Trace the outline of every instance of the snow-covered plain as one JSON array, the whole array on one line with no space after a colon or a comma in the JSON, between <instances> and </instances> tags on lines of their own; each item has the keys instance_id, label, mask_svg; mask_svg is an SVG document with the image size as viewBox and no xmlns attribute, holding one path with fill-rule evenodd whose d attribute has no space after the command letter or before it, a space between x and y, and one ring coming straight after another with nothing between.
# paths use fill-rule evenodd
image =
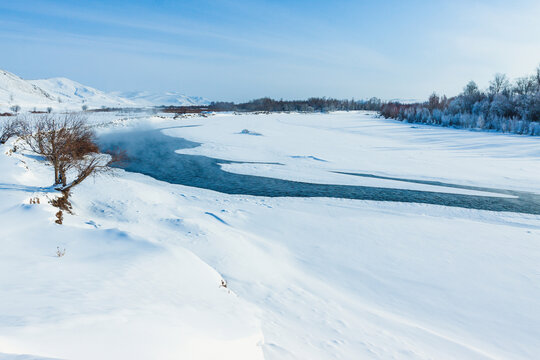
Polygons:
<instances>
[{"instance_id":1,"label":"snow-covered plain","mask_svg":"<svg viewBox=\"0 0 540 360\"><path fill-rule=\"evenodd\" d=\"M442 129L438 127L406 124L394 120L377 118L366 112L356 113L337 112L332 114L298 114L240 115L221 114L208 118L191 118L180 124L197 126L165 130L166 134L180 136L203 144L199 147L179 151L188 154L199 154L223 159L250 162L276 162L284 165L260 164L228 164L223 167L232 172L261 175L301 181L394 187L397 182L379 179L360 178L333 172L366 173L397 178L430 180L467 185L529 191L540 193L540 184L537 180L540 173L540 138L471 131L456 129ZM257 136L240 133L244 129L261 134ZM400 188L405 188L411 184L398 183Z\"/></svg>"},{"instance_id":2,"label":"snow-covered plain","mask_svg":"<svg viewBox=\"0 0 540 360\"><path fill-rule=\"evenodd\" d=\"M75 215L65 215L64 225L53 224L55 210L48 202L51 170L20 151L10 154L11 142L0 149L0 220L2 247L0 258L0 359L19 359L15 354L32 354L39 358L76 359L416 359L531 359L540 353L540 216L483 211L430 205L320 198L268 198L225 194L163 182L138 174L119 171L117 176L95 178L74 189L72 199ZM283 164L228 164L225 169L229 171L325 183L363 184L398 187L407 184L397 181L361 178L333 172L341 171L540 192L539 140L534 138L436 128L421 127L375 118L373 114L353 113L320 114L222 115L178 119L102 114L89 120L105 124L98 131L120 131L123 127L170 128L164 133L203 143L189 152L230 160L272 162ZM67 251L63 257L55 257L57 246ZM243 128L262 135L242 134ZM41 204L29 204L37 196ZM170 126L197 125L174 129ZM224 278L228 288L219 286Z\"/></svg>"}]
</instances>

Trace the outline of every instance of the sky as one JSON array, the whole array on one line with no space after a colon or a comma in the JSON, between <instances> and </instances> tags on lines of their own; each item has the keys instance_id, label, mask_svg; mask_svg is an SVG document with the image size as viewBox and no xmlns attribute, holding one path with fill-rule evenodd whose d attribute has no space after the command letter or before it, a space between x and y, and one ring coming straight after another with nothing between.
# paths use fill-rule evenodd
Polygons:
<instances>
[{"instance_id":1,"label":"sky","mask_svg":"<svg viewBox=\"0 0 540 360\"><path fill-rule=\"evenodd\" d=\"M318 96L361 99L374 96L384 99L425 99L434 91L440 94L456 95L470 79L484 88L495 73L504 73L513 78L532 73L540 63L540 1L460 1L293 1L206 1L129 1L119 0L97 1L0 0L0 68L14 73L26 79L65 77L105 91L147 90L155 92L176 91L213 100L243 101L266 96L275 98L296 99Z\"/></svg>"}]
</instances>

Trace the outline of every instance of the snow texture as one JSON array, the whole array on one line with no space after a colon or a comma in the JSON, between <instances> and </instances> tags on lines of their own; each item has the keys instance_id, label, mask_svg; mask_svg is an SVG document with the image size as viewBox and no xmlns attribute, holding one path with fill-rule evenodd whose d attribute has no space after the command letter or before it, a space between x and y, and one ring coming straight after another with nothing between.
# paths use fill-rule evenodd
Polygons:
<instances>
[{"instance_id":1,"label":"snow texture","mask_svg":"<svg viewBox=\"0 0 540 360\"><path fill-rule=\"evenodd\" d=\"M115 92L114 94L136 103L141 106L189 106L206 105L211 104L209 100L202 97L189 96L173 91L161 93L154 93L147 91L131 91L129 92Z\"/></svg>"},{"instance_id":2,"label":"snow texture","mask_svg":"<svg viewBox=\"0 0 540 360\"><path fill-rule=\"evenodd\" d=\"M533 359L540 353L540 216L492 212L430 205L320 198L270 198L225 194L158 181L143 175L119 171L117 176L90 179L72 191L73 215L65 215L64 225L53 224L55 209L46 200L55 196L50 187L51 169L18 151L12 154L13 141L0 147L0 244L0 359L10 359L349 359ZM331 171L346 171L516 189L538 192L539 158L538 139L490 133L465 133L448 129L409 126L361 112L320 114L224 115L202 118L121 118L112 114L98 115L90 121L109 125L99 131L116 131L128 126L164 128L176 124L197 126L163 130L168 134L203 143L200 147L182 151L233 160L283 163L281 170L259 165L230 165L228 170L322 182L356 182L364 180ZM246 127L265 136L243 136L238 133ZM55 257L57 247L67 250L63 257Z\"/></svg>"},{"instance_id":3,"label":"snow texture","mask_svg":"<svg viewBox=\"0 0 540 360\"><path fill-rule=\"evenodd\" d=\"M81 110L83 106L89 109L98 109L103 107L116 108L130 108L166 105L186 106L193 105L204 105L209 104L208 100L201 97L192 97L173 92L162 94L155 94L148 92L107 93L66 78L54 78L39 80L25 80L16 75L0 69L0 112L12 112L12 106L19 106L22 111L36 110L45 111L49 108L56 111L75 110Z\"/></svg>"}]
</instances>

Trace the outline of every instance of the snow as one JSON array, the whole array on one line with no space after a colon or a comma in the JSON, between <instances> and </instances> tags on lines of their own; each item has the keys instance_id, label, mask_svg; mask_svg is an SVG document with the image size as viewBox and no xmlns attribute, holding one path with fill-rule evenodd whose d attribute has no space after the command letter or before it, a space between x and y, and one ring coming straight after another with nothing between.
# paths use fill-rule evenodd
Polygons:
<instances>
[{"instance_id":1,"label":"snow","mask_svg":"<svg viewBox=\"0 0 540 360\"><path fill-rule=\"evenodd\" d=\"M51 94L62 104L69 104L70 107L75 107L78 111L84 104L90 109L103 107L135 107L139 105L132 101L110 94L105 93L99 90L81 84L72 80L65 78L51 78L42 80L30 80L31 83Z\"/></svg>"},{"instance_id":2,"label":"snow","mask_svg":"<svg viewBox=\"0 0 540 360\"><path fill-rule=\"evenodd\" d=\"M189 106L206 105L211 104L209 100L202 97L184 95L178 92L172 91L161 93L155 93L147 91L130 91L128 92L114 92L113 94L117 95L120 97L127 99L136 103L140 106Z\"/></svg>"},{"instance_id":3,"label":"snow","mask_svg":"<svg viewBox=\"0 0 540 360\"><path fill-rule=\"evenodd\" d=\"M86 359L106 358L146 359L150 358L171 359L182 356L212 360L224 353L224 358L262 358L261 350L256 345L262 338L253 307L220 285L221 275L189 251L181 247L170 247L157 237L147 233L145 237L92 221L101 217L113 217L118 221L135 221L138 210L129 215L124 207L130 202L127 189L143 194L152 190L145 200L152 200L158 208L170 194L127 179L117 184L123 187L117 199L93 197L87 209L75 208L77 216L66 215L65 225L59 226L53 222L55 209L46 202L52 195L50 190L37 187L49 183L50 171L32 159L20 155L6 156L4 145L0 164L2 203L1 207L2 251L0 266L0 287L4 296L0 297L0 353L34 354L46 357ZM180 219L171 219L170 228L182 228ZM55 257L57 246L67 251L63 257ZM40 205L31 205L29 199L40 197ZM116 185L116 179L100 179Z\"/></svg>"},{"instance_id":4,"label":"snow","mask_svg":"<svg viewBox=\"0 0 540 360\"><path fill-rule=\"evenodd\" d=\"M17 105L21 107L30 109L36 107L45 108L53 104L55 100L53 96L36 86L9 72L0 69L0 112L10 111L9 107Z\"/></svg>"},{"instance_id":5,"label":"snow","mask_svg":"<svg viewBox=\"0 0 540 360\"><path fill-rule=\"evenodd\" d=\"M162 94L156 94L148 92L119 92L107 93L63 77L37 80L25 80L16 75L0 69L0 112L12 112L10 108L16 105L20 106L22 111L28 111L32 110L45 111L49 107L56 111L80 111L83 105L90 109L98 109L102 107L123 108L138 108L163 105L187 106L192 105L205 105L210 103L206 98L183 95L177 92L169 92Z\"/></svg>"},{"instance_id":6,"label":"snow","mask_svg":"<svg viewBox=\"0 0 540 360\"><path fill-rule=\"evenodd\" d=\"M473 186L540 192L540 185L537 180L540 170L540 138L535 137L477 132L458 129L441 129L431 126L412 126L392 120L381 119L368 112L339 112L331 114L288 114L246 115L221 114L207 118L186 118L181 125L196 125L189 127L165 130L166 134L202 143L200 147L177 151L182 153L204 155L221 159L251 162L278 163L283 165L261 164L227 164L222 167L228 171L246 174L276 177L299 181L406 188L427 190L430 186L339 174L334 172L364 173L397 178L438 181ZM238 133L244 128L263 136L248 136ZM445 188L450 192L468 193L462 190ZM444 191L439 187L432 187L437 191Z\"/></svg>"},{"instance_id":7,"label":"snow","mask_svg":"<svg viewBox=\"0 0 540 360\"><path fill-rule=\"evenodd\" d=\"M13 144L0 147L0 220L2 251L0 255L0 290L0 328L0 359L25 359L16 354L32 354L37 359L141 359L156 358L217 359L530 359L540 352L540 216L492 212L430 205L320 198L269 198L226 194L162 182L143 175L119 171L115 177L98 177L75 188L71 197L75 215L64 214L64 225L53 224L55 209L47 203L50 168L21 153L6 154ZM226 170L315 182L356 184L367 180L330 171L344 171L538 192L538 140L534 138L407 125L358 112L323 114L217 115L206 118L188 117L174 121L166 117L149 118L96 115L91 122L164 128L174 125L200 125L163 131L168 134L203 143L200 147L182 151L231 160L277 162L284 165L267 167L259 164L228 164ZM403 182L373 179L388 186L401 187ZM243 128L263 135L257 136L238 134ZM67 251L64 257L54 257L57 246ZM32 197L40 197L40 204L28 204ZM99 131L119 131L114 126ZM228 288L219 286L224 278Z\"/></svg>"}]
</instances>

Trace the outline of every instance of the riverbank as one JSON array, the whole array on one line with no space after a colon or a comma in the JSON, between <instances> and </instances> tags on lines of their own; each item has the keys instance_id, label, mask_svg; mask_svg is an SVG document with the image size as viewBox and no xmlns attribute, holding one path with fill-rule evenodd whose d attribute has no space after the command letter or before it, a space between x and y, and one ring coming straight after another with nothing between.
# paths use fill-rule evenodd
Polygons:
<instances>
[{"instance_id":1,"label":"riverbank","mask_svg":"<svg viewBox=\"0 0 540 360\"><path fill-rule=\"evenodd\" d=\"M476 210L423 204L320 198L275 198L224 194L213 191L162 182L143 175L119 171L115 178L99 177L74 189L72 199L75 215L65 215L64 225L54 224L54 208L46 202L49 170L36 160L18 153L8 156L4 145L0 155L1 210L0 225L4 230L0 266L0 288L5 295L0 300L0 353L30 353L44 357L88 359L147 358L311 359L348 358L527 359L540 351L536 339L540 336L539 287L536 274L540 273L540 216ZM398 187L399 183L383 179L368 179L329 172L335 170L393 175L537 192L538 184L527 182L536 176L537 154L532 142L480 134L469 145L452 137L447 129L414 129L406 125L353 113L319 115L223 115L207 118L187 118L173 123L187 127L165 131L203 144L181 152L231 160L277 162L282 164L227 164L225 170L304 181L358 184L369 181ZM171 119L153 118L136 120L139 127L167 126ZM262 134L258 136L240 133L245 129ZM56 258L57 246L66 254ZM36 197L41 198L40 204L29 204Z\"/></svg>"}]
</instances>

